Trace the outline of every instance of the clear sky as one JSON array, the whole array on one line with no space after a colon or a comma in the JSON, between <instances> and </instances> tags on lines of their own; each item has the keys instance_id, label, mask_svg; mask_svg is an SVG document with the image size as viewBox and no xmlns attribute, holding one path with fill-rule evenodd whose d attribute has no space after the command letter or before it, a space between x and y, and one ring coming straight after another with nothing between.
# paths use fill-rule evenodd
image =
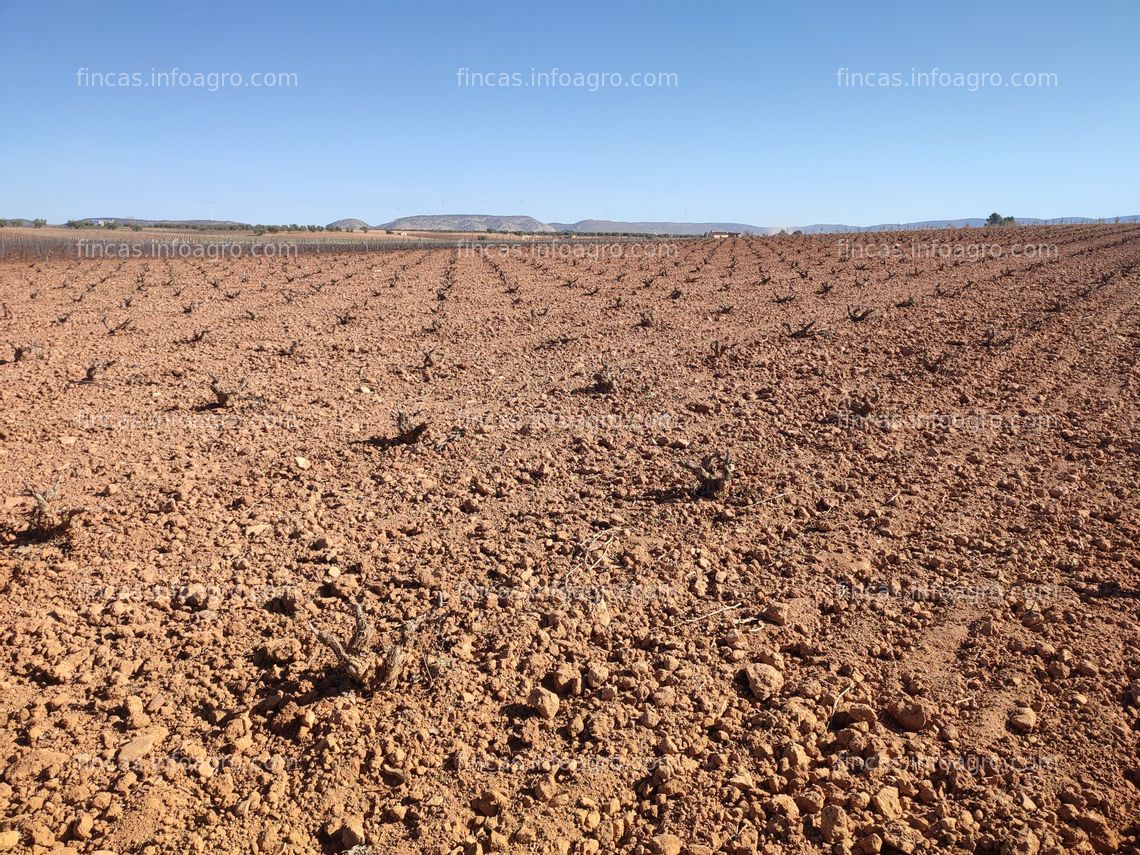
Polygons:
<instances>
[{"instance_id":1,"label":"clear sky","mask_svg":"<svg viewBox=\"0 0 1140 855\"><path fill-rule=\"evenodd\" d=\"M1140 214L1140 4L1133 0L998 2L671 2L485 3L414 2L248 3L0 2L0 216L196 218L315 223L356 216L373 224L416 213L528 214L548 222L589 218L747 222L754 225L865 224L988 215L993 210L1021 216ZM220 85L219 75L289 74L275 87ZM479 75L513 75L532 83L532 70L549 73L529 86L479 86ZM868 76L899 75L934 71L910 86L867 86ZM106 77L135 74L145 83L176 68L181 76L147 86L107 86ZM658 86L627 86L639 72L665 75ZM1042 74L1038 86L1010 86L1014 74Z\"/></svg>"}]
</instances>

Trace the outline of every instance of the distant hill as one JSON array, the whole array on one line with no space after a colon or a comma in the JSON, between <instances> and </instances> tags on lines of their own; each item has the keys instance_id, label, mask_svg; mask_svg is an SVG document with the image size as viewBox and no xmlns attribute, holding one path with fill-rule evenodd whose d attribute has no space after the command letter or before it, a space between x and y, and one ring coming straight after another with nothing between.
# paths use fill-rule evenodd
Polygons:
<instances>
[{"instance_id":1,"label":"distant hill","mask_svg":"<svg viewBox=\"0 0 1140 855\"><path fill-rule=\"evenodd\" d=\"M372 228L364 221L354 218L346 218L334 221L326 226L327 229L360 230Z\"/></svg>"},{"instance_id":2,"label":"distant hill","mask_svg":"<svg viewBox=\"0 0 1140 855\"><path fill-rule=\"evenodd\" d=\"M528 216L503 216L476 214L464 215L423 215L402 217L377 227L385 229L417 231L484 231L542 233L551 233L555 231L551 226Z\"/></svg>"}]
</instances>

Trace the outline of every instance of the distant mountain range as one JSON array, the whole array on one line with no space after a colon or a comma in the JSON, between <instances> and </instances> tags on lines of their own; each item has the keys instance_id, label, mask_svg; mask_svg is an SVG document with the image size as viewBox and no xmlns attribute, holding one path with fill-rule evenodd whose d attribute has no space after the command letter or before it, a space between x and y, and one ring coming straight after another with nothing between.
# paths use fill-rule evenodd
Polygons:
<instances>
[{"instance_id":1,"label":"distant mountain range","mask_svg":"<svg viewBox=\"0 0 1140 855\"><path fill-rule=\"evenodd\" d=\"M658 234L696 236L715 231L754 234L767 234L778 232L779 228L761 227L741 223L721 222L690 223L686 222L631 222L588 219L572 223L550 223L551 227L558 232L571 233L615 233Z\"/></svg>"},{"instance_id":2,"label":"distant mountain range","mask_svg":"<svg viewBox=\"0 0 1140 855\"><path fill-rule=\"evenodd\" d=\"M469 215L426 215L402 217L376 227L383 229L419 231L492 231L538 233L552 233L558 230L551 225L543 223L531 217L522 215L506 216L471 214Z\"/></svg>"},{"instance_id":3,"label":"distant mountain range","mask_svg":"<svg viewBox=\"0 0 1140 855\"><path fill-rule=\"evenodd\" d=\"M973 227L985 226L984 217L856 226L841 224L815 224L803 226L761 226L729 222L637 222L587 219L572 223L551 222L543 223L531 217L521 216L472 215L424 215L401 218L376 227L382 229L417 231L485 231L541 233L598 234L612 233L698 236L713 232L727 232L761 235L798 231L809 234L824 233L867 232ZM1118 218L1067 217L1051 219L1019 217L1014 219L1020 225L1069 224L1111 222ZM1120 222L1140 222L1140 215L1120 216Z\"/></svg>"},{"instance_id":4,"label":"distant mountain range","mask_svg":"<svg viewBox=\"0 0 1140 855\"><path fill-rule=\"evenodd\" d=\"M842 224L815 224L798 227L798 230L808 234L822 233L867 232L975 227L983 227L986 223L986 218L963 218L950 220L933 220L904 223L889 223L866 226L854 226ZM1026 217L1014 217L1015 222L1020 225L1087 224L1101 222L1112 222L1118 219L1122 222L1140 222L1140 214L1108 218L1066 217L1049 219Z\"/></svg>"},{"instance_id":5,"label":"distant mountain range","mask_svg":"<svg viewBox=\"0 0 1140 855\"><path fill-rule=\"evenodd\" d=\"M545 223L526 215L442 214L403 217L372 227L362 219L346 218L329 223L326 227L347 230L373 229L399 231L486 232L540 234L626 234L698 236L713 232L728 232L758 235L769 235L784 231L790 233L798 231L806 234L914 230L985 226L985 219L980 217L855 226L844 224L815 224L799 226L761 226L729 222L639 222L586 219L571 223ZM181 220L110 217L94 217L74 221L80 224L92 226L104 225L201 229L229 229L252 228L250 223L201 219ZM1102 222L1140 222L1140 215L1098 218L1082 217L1064 217L1048 219L1016 216L1015 222L1021 225L1083 224ZM19 224L29 226L33 222L21 219Z\"/></svg>"}]
</instances>

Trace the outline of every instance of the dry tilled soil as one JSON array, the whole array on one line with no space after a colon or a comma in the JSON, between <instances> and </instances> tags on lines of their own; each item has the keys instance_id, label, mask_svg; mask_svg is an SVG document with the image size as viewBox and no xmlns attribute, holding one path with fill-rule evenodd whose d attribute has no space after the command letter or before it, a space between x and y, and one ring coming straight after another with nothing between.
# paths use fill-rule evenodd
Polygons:
<instances>
[{"instance_id":1,"label":"dry tilled soil","mask_svg":"<svg viewBox=\"0 0 1140 855\"><path fill-rule=\"evenodd\" d=\"M0 850L49 852L700 853L1138 852L1140 705L1138 347L1140 343L1140 228L1109 225L700 241L502 252L494 247L226 259L49 260L0 265L0 615Z\"/></svg>"}]
</instances>

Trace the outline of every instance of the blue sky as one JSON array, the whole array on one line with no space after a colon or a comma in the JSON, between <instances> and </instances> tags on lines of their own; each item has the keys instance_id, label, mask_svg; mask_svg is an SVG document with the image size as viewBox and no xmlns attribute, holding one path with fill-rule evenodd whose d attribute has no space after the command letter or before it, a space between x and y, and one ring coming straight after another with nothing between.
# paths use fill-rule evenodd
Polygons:
<instances>
[{"instance_id":1,"label":"blue sky","mask_svg":"<svg viewBox=\"0 0 1140 855\"><path fill-rule=\"evenodd\" d=\"M1095 2L814 3L437 3L233 4L28 3L0 0L0 216L48 217L129 216L310 223L357 216L371 223L417 213L525 213L549 222L596 218L748 222L756 225L857 224L985 215L994 210L1024 216L1140 214L1140 65L1136 61L1140 6L1133 0ZM669 86L463 86L460 72L529 75L555 68L568 73L676 75ZM95 75L175 70L188 74L292 73L296 85L275 87L98 86ZM938 77L939 86L850 86L857 75L935 70L989 76L985 87ZM1055 74L1052 86L994 86L1017 73Z\"/></svg>"}]
</instances>

